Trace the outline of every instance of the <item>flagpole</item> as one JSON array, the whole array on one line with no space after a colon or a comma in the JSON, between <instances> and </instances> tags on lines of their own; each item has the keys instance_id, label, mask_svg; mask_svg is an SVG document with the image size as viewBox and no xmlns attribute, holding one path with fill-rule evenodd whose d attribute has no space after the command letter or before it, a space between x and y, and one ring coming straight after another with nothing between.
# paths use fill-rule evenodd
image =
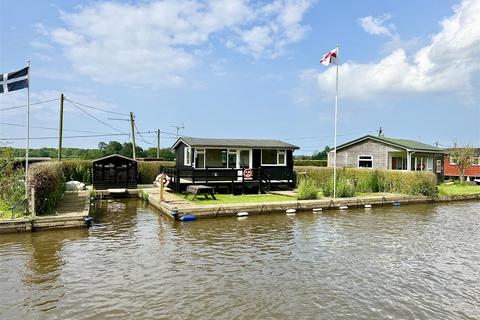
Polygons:
<instances>
[{"instance_id":1,"label":"flagpole","mask_svg":"<svg viewBox=\"0 0 480 320\"><path fill-rule=\"evenodd\" d=\"M338 88L339 66L339 46L337 43L336 50L336 57L335 61L336 65L336 94L335 98L334 127L334 162L334 167L333 178L334 182L333 187L333 197L335 200L336 196L336 173L337 151L337 121L338 99Z\"/></svg>"},{"instance_id":2,"label":"flagpole","mask_svg":"<svg viewBox=\"0 0 480 320\"><path fill-rule=\"evenodd\" d=\"M25 193L27 201L27 204L29 204L28 195L29 197L28 183L28 179L29 159L29 155L30 133L30 69L31 61L28 61L27 66L28 64L28 75L27 96L27 130L26 145L25 166ZM27 205L27 213L29 209L29 205Z\"/></svg>"}]
</instances>

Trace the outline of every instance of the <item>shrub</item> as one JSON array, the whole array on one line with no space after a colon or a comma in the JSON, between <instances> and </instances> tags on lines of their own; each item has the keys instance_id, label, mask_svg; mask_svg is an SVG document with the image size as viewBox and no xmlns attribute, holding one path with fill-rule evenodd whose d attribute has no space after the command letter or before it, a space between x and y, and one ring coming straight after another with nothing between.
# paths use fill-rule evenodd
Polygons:
<instances>
[{"instance_id":1,"label":"shrub","mask_svg":"<svg viewBox=\"0 0 480 320\"><path fill-rule=\"evenodd\" d=\"M137 171L138 169L138 184L151 184L155 179L160 172L162 167L171 167L175 166L175 162L171 161L139 161Z\"/></svg>"},{"instance_id":2,"label":"shrub","mask_svg":"<svg viewBox=\"0 0 480 320\"><path fill-rule=\"evenodd\" d=\"M428 172L424 172L384 170L379 170L348 168L342 168L337 170L337 197L350 196L358 192L363 192L367 193L376 192L399 193L413 195L435 196L437 194L436 179L435 174ZM302 179L311 179L315 183L317 187L322 189L324 196L331 196L333 193L333 168L307 167L296 167L295 169Z\"/></svg>"},{"instance_id":3,"label":"shrub","mask_svg":"<svg viewBox=\"0 0 480 320\"><path fill-rule=\"evenodd\" d=\"M55 207L57 203L62 197L65 190L65 185L63 182L63 172L61 163L55 162L51 162L49 163L46 162L42 163L38 163L31 165L28 174L28 188L30 197L29 202L32 203L32 188L34 192L34 205L36 214L40 215L50 213Z\"/></svg>"},{"instance_id":4,"label":"shrub","mask_svg":"<svg viewBox=\"0 0 480 320\"><path fill-rule=\"evenodd\" d=\"M306 166L323 167L327 167L327 160L294 160L294 166Z\"/></svg>"},{"instance_id":5,"label":"shrub","mask_svg":"<svg viewBox=\"0 0 480 320\"><path fill-rule=\"evenodd\" d=\"M24 173L23 169L18 169L15 167L15 163L13 155L13 149L4 147L0 149L0 211L6 212L10 210L10 208L17 204L21 203L25 196ZM23 213L21 209L24 207L18 205L15 211L19 213Z\"/></svg>"},{"instance_id":6,"label":"shrub","mask_svg":"<svg viewBox=\"0 0 480 320\"><path fill-rule=\"evenodd\" d=\"M64 181L79 181L84 183L88 185L92 184L93 178L93 162L88 160L67 160L62 162L62 167L63 171Z\"/></svg>"},{"instance_id":7,"label":"shrub","mask_svg":"<svg viewBox=\"0 0 480 320\"><path fill-rule=\"evenodd\" d=\"M318 189L314 182L311 180L307 179L303 179L299 184L297 193L297 197L299 200L303 200L316 199L318 194Z\"/></svg>"}]
</instances>

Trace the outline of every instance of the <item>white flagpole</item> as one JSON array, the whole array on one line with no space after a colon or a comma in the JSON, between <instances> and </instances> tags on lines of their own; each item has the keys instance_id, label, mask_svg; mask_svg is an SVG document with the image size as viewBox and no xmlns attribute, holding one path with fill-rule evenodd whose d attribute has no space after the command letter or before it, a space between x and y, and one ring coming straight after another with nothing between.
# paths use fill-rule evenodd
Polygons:
<instances>
[{"instance_id":1,"label":"white flagpole","mask_svg":"<svg viewBox=\"0 0 480 320\"><path fill-rule=\"evenodd\" d=\"M334 131L334 158L333 160L334 164L333 181L334 179L333 192L333 197L335 200L336 196L336 172L337 152L336 148L337 144L337 120L338 98L338 86L339 64L339 46L337 43L336 50L336 57L335 61L336 65L336 93L335 100Z\"/></svg>"},{"instance_id":2,"label":"white flagpole","mask_svg":"<svg viewBox=\"0 0 480 320\"><path fill-rule=\"evenodd\" d=\"M27 122L26 145L25 166L25 191L27 202L27 204L29 204L28 199L29 194L28 185L28 177L29 159L30 127L30 67L31 63L32 62L28 61L28 76L27 97ZM27 205L27 213L29 209L29 205Z\"/></svg>"}]
</instances>

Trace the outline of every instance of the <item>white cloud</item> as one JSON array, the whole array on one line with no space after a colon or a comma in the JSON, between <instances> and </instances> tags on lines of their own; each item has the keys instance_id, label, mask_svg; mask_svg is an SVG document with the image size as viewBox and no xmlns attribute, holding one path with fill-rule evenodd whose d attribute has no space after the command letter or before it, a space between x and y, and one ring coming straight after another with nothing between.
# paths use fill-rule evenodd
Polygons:
<instances>
[{"instance_id":1,"label":"white cloud","mask_svg":"<svg viewBox=\"0 0 480 320\"><path fill-rule=\"evenodd\" d=\"M455 7L453 15L441 21L441 30L436 34L432 36L430 44L422 48L411 56L407 56L405 49L397 49L376 63L360 63L350 62L340 65L340 92L343 96L353 98L367 98L375 96L399 93L448 92L460 93L468 97L472 92L472 79L480 72L480 24L478 20L480 13L480 1L470 0L465 0ZM320 90L323 94L330 94L334 92L335 78L335 68L330 68L319 74L317 79Z\"/></svg>"},{"instance_id":2,"label":"white cloud","mask_svg":"<svg viewBox=\"0 0 480 320\"><path fill-rule=\"evenodd\" d=\"M391 30L395 27L391 24L385 27L384 23L392 17L388 14L385 14L379 17L368 16L360 18L358 22L365 32L376 35L384 35L390 37L394 37Z\"/></svg>"},{"instance_id":3,"label":"white cloud","mask_svg":"<svg viewBox=\"0 0 480 320\"><path fill-rule=\"evenodd\" d=\"M150 84L164 86L181 84L187 71L196 65L201 58L196 54L197 50L213 41L224 43L226 47L257 58L273 58L283 54L287 46L302 39L309 27L301 24L303 17L313 0L276 0L267 4L260 4L246 0L208 0L200 2L189 0L165 0L136 4L109 2L96 3L80 8L76 13L61 13L66 26L53 29L48 33L53 41L61 46L76 70L81 73L101 82L121 82L139 85ZM44 35L46 29L43 25L35 25L38 31Z\"/></svg>"}]
</instances>

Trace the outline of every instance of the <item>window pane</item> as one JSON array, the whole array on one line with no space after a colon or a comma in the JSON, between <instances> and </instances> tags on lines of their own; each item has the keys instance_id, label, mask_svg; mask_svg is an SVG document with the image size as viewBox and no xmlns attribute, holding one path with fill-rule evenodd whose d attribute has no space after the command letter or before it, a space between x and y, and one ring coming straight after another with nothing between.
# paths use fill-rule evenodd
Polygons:
<instances>
[{"instance_id":1,"label":"window pane","mask_svg":"<svg viewBox=\"0 0 480 320\"><path fill-rule=\"evenodd\" d=\"M195 164L196 168L204 168L205 166L205 153L201 152L203 153L197 153L196 162Z\"/></svg>"},{"instance_id":2,"label":"window pane","mask_svg":"<svg viewBox=\"0 0 480 320\"><path fill-rule=\"evenodd\" d=\"M241 168L250 167L250 152L247 150L241 150L240 153L240 166Z\"/></svg>"},{"instance_id":3,"label":"window pane","mask_svg":"<svg viewBox=\"0 0 480 320\"><path fill-rule=\"evenodd\" d=\"M226 167L226 150L216 149L207 149L205 153L206 159L206 167L215 168L221 168Z\"/></svg>"},{"instance_id":4,"label":"window pane","mask_svg":"<svg viewBox=\"0 0 480 320\"><path fill-rule=\"evenodd\" d=\"M262 150L262 164L277 164L277 150Z\"/></svg>"},{"instance_id":5,"label":"window pane","mask_svg":"<svg viewBox=\"0 0 480 320\"><path fill-rule=\"evenodd\" d=\"M229 153L228 156L228 167L231 168L236 168L237 166L237 158L236 153Z\"/></svg>"},{"instance_id":6,"label":"window pane","mask_svg":"<svg viewBox=\"0 0 480 320\"><path fill-rule=\"evenodd\" d=\"M282 164L281 165L285 164L285 153L279 153L278 158L278 164Z\"/></svg>"},{"instance_id":7,"label":"window pane","mask_svg":"<svg viewBox=\"0 0 480 320\"><path fill-rule=\"evenodd\" d=\"M371 168L372 166L372 161L370 160L359 160L359 167L364 168Z\"/></svg>"}]
</instances>

